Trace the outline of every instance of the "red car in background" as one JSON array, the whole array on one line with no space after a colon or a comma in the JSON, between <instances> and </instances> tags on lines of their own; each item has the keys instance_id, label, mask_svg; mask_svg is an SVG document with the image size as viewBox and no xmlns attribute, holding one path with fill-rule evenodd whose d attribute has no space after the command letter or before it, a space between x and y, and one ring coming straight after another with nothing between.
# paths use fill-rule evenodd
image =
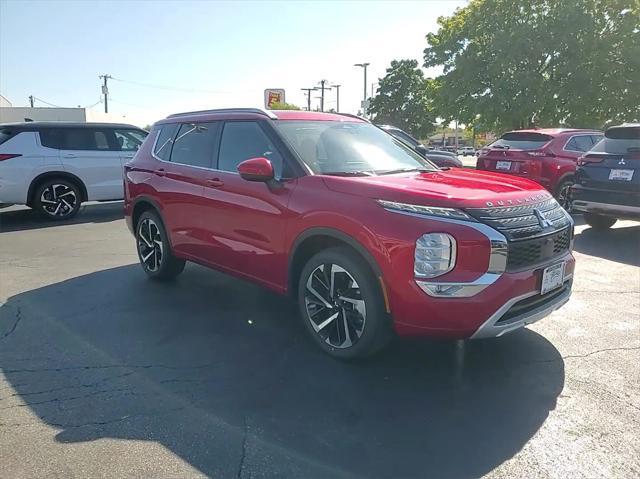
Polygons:
<instances>
[{"instance_id":1,"label":"red car in background","mask_svg":"<svg viewBox=\"0 0 640 479\"><path fill-rule=\"evenodd\" d=\"M507 132L500 138L480 151L477 162L477 169L510 174L531 179L542 185L553 194L564 208L568 209L571 188L575 181L577 159L592 148L603 136L602 131L582 129L529 129Z\"/></svg>"}]
</instances>

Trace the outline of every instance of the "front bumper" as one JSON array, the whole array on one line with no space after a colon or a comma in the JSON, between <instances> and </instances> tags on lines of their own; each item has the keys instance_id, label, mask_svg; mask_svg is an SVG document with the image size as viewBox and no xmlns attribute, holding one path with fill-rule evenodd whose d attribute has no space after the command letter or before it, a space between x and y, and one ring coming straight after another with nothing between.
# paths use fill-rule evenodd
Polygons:
<instances>
[{"instance_id":1,"label":"front bumper","mask_svg":"<svg viewBox=\"0 0 640 479\"><path fill-rule=\"evenodd\" d=\"M471 339L498 337L540 320L546 317L569 301L571 294L572 279L566 276L564 284L558 291L547 293L548 298L544 298L537 291L521 295L508 301L501 307L472 335Z\"/></svg>"}]
</instances>

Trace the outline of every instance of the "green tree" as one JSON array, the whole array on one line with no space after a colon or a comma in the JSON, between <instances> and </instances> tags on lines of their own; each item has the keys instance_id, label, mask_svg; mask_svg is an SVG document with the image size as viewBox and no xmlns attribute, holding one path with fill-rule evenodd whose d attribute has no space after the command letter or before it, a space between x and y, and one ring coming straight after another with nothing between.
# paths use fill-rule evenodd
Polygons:
<instances>
[{"instance_id":1,"label":"green tree","mask_svg":"<svg viewBox=\"0 0 640 479\"><path fill-rule=\"evenodd\" d=\"M272 104L270 109L273 110L300 110L302 109L293 104L287 103L276 102Z\"/></svg>"},{"instance_id":2,"label":"green tree","mask_svg":"<svg viewBox=\"0 0 640 479\"><path fill-rule=\"evenodd\" d=\"M434 107L439 116L476 126L478 130L500 130L532 126L603 127L610 123L639 120L640 113L640 0L472 0L468 6L459 9L450 17L438 18L439 31L427 35L428 47L424 50L425 67L443 67L443 73L434 85L436 95Z\"/></svg>"},{"instance_id":3,"label":"green tree","mask_svg":"<svg viewBox=\"0 0 640 479\"><path fill-rule=\"evenodd\" d=\"M422 71L418 66L418 62L414 60L393 60L384 78L379 79L379 85L375 97L370 100L369 113L374 114L374 121L379 124L390 124L407 131L419 138L424 137L434 130L434 123L435 119L431 111L430 100L430 80L426 79Z\"/></svg>"}]
</instances>

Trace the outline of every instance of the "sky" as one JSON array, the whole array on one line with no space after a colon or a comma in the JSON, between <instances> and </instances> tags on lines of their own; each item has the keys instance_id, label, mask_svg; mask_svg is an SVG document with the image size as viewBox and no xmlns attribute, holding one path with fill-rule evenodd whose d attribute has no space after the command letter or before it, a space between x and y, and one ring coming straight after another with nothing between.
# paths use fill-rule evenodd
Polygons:
<instances>
[{"instance_id":1,"label":"sky","mask_svg":"<svg viewBox=\"0 0 640 479\"><path fill-rule=\"evenodd\" d=\"M285 88L287 102L306 107L306 97L301 88L319 86L319 80L326 79L331 84L340 84L340 111L357 113L363 96L363 72L354 63L369 62L368 89L382 77L393 59L417 59L421 65L426 33L437 30L437 17L450 15L466 1L381 2L331 2L170 1L166 0L58 1L0 0L0 93L17 106L28 106L28 95L37 96L36 106L48 106L42 100L59 107L92 106L92 110L103 111L100 74L109 74L109 112L120 121L144 126L175 112L226 107L262 107L264 88ZM325 109L336 108L336 98L334 90L325 92ZM312 92L312 109L319 104L319 92ZM440 73L432 69L424 71L429 77Z\"/></svg>"}]
</instances>

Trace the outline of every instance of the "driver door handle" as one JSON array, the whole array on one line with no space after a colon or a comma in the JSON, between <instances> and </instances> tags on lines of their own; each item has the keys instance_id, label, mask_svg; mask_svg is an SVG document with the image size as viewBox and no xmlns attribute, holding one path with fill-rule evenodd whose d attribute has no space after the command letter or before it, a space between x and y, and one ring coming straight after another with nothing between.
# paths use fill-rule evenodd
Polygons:
<instances>
[{"instance_id":1,"label":"driver door handle","mask_svg":"<svg viewBox=\"0 0 640 479\"><path fill-rule=\"evenodd\" d=\"M166 172L164 168L158 168L160 169L156 170L156 174L161 177L162 177L166 176Z\"/></svg>"},{"instance_id":2,"label":"driver door handle","mask_svg":"<svg viewBox=\"0 0 640 479\"><path fill-rule=\"evenodd\" d=\"M225 183L218 178L212 178L206 180L206 185L210 187L218 188L223 186L224 184Z\"/></svg>"}]
</instances>

